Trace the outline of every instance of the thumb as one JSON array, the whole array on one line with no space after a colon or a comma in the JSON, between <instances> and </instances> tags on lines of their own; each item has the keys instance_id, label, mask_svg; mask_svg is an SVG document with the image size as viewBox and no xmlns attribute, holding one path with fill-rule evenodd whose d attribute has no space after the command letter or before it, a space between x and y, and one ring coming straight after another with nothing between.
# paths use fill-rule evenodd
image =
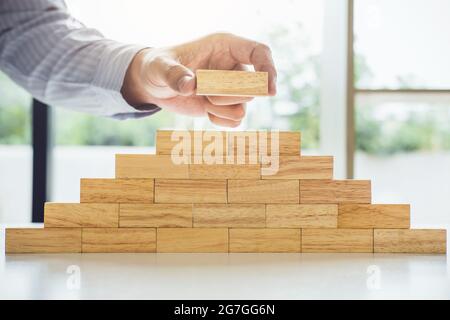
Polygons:
<instances>
[{"instance_id":1,"label":"thumb","mask_svg":"<svg viewBox=\"0 0 450 320\"><path fill-rule=\"evenodd\" d=\"M195 93L195 86L196 86L194 73L190 69L179 63L175 60L169 57L162 58L158 59L159 68L158 77L161 82L169 87L178 94L184 96L189 96Z\"/></svg>"}]
</instances>

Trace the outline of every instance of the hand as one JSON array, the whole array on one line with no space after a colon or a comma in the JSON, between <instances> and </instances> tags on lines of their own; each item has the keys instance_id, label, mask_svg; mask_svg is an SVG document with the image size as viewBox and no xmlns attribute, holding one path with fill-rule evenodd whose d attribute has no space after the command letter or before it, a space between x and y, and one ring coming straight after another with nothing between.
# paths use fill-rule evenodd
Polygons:
<instances>
[{"instance_id":1,"label":"hand","mask_svg":"<svg viewBox=\"0 0 450 320\"><path fill-rule=\"evenodd\" d=\"M264 71L269 73L269 95L276 95L276 72L270 50L266 45L230 34L220 33L210 35L195 41L167 48L144 49L135 56L127 71L122 89L122 93L127 102L135 106L151 103L167 110L186 115L195 116L208 116L211 122L217 125L231 127L237 127L245 115L245 104L253 99L248 97L213 97L195 96L196 83L195 74L196 69L247 70L248 65L253 65L256 71Z\"/></svg>"}]
</instances>

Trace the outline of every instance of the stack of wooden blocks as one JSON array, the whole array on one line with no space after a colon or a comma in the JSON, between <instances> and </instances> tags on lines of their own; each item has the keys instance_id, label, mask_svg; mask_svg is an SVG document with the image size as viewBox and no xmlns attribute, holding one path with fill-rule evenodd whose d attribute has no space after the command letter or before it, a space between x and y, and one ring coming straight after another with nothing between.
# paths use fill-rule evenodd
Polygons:
<instances>
[{"instance_id":1,"label":"stack of wooden blocks","mask_svg":"<svg viewBox=\"0 0 450 320\"><path fill-rule=\"evenodd\" d=\"M6 229L6 253L243 253L326 253L423 253L446 254L446 230L410 230L410 206L401 204L371 204L371 181L333 180L333 158L328 156L300 156L300 132L279 132L279 170L272 175L262 175L261 170L269 165L258 156L257 163L233 164L174 164L170 153L177 142L171 139L172 131L157 131L157 151L155 155L116 155L116 179L81 179L80 204L47 203L45 207L45 227L38 229ZM235 151L233 142L236 137L249 135L248 131L223 133L224 155ZM259 151L246 148L247 156ZM191 134L193 146L196 134ZM200 132L201 137L208 132Z\"/></svg>"}]
</instances>

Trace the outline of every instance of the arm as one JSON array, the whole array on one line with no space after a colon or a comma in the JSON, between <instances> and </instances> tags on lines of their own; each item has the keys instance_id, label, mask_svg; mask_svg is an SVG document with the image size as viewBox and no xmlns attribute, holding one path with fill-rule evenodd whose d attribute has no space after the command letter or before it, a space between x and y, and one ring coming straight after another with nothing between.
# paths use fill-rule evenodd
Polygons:
<instances>
[{"instance_id":1,"label":"arm","mask_svg":"<svg viewBox=\"0 0 450 320\"><path fill-rule=\"evenodd\" d=\"M92 114L122 118L149 115L161 109L153 105L132 106L122 97L121 90L126 72L135 55L144 48L140 46L123 44L104 38L98 31L84 27L81 23L73 19L67 12L63 1L36 0L0 0L0 68L16 82L27 90L36 98L46 103Z\"/></svg>"},{"instance_id":2,"label":"arm","mask_svg":"<svg viewBox=\"0 0 450 320\"><path fill-rule=\"evenodd\" d=\"M0 0L0 69L4 70L11 78L43 102L99 115L114 116L120 118L143 116L155 113L161 108L178 113L193 116L207 116L216 125L232 127L238 126L245 115L246 104L252 98L232 97L204 97L195 95L196 80L194 72L198 69L244 70L252 64L257 71L267 71L269 75L269 93L274 95L276 91L276 72L270 49L261 43L226 33L213 34L194 41L166 48L144 48L139 46L122 44L105 38L97 31L85 27L69 16L62 1L38 0Z\"/></svg>"}]
</instances>

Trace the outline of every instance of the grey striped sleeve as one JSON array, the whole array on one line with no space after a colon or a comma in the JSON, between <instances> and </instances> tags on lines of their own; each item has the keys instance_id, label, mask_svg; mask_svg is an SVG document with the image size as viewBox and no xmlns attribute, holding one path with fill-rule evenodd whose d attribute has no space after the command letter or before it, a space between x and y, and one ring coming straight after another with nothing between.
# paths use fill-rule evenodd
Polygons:
<instances>
[{"instance_id":1,"label":"grey striped sleeve","mask_svg":"<svg viewBox=\"0 0 450 320\"><path fill-rule=\"evenodd\" d=\"M146 116L159 111L158 107L150 105L144 110L138 110L127 104L120 92L127 68L136 53L143 48L142 46L125 44L106 39L97 30L86 27L70 16L63 1L37 0L0 0L0 69L10 76L14 81L26 89L36 98L51 105L58 106L102 116L115 116L120 119Z\"/></svg>"}]
</instances>

